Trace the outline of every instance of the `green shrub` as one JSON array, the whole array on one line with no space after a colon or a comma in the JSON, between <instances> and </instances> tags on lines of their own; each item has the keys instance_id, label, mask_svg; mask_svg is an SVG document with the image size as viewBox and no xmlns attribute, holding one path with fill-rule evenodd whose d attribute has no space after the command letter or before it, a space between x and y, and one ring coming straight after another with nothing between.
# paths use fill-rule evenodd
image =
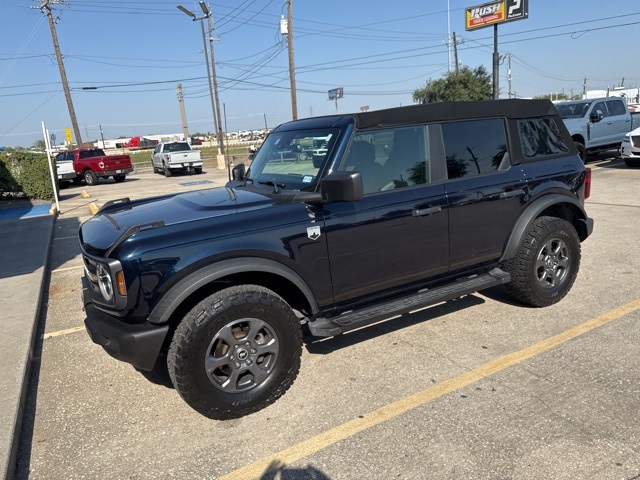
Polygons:
<instances>
[{"instance_id":1,"label":"green shrub","mask_svg":"<svg viewBox=\"0 0 640 480\"><path fill-rule=\"evenodd\" d=\"M38 154L22 151L17 151L10 153L0 152L0 194L11 197L19 196L24 193L29 199L50 200L54 199L54 193L50 175L47 156L43 154ZM54 164L54 175L55 173L55 162Z\"/></svg>"}]
</instances>

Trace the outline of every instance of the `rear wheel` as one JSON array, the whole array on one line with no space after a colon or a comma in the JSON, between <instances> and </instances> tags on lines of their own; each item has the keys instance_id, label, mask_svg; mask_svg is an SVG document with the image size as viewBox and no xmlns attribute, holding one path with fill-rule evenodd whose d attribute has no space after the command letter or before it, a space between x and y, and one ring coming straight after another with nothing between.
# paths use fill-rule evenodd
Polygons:
<instances>
[{"instance_id":1,"label":"rear wheel","mask_svg":"<svg viewBox=\"0 0 640 480\"><path fill-rule=\"evenodd\" d=\"M172 172L170 168L163 162L163 172L166 177L170 177L172 176Z\"/></svg>"},{"instance_id":2,"label":"rear wheel","mask_svg":"<svg viewBox=\"0 0 640 480\"><path fill-rule=\"evenodd\" d=\"M125 181L126 175L114 175L114 180L116 183L120 183Z\"/></svg>"},{"instance_id":3,"label":"rear wheel","mask_svg":"<svg viewBox=\"0 0 640 480\"><path fill-rule=\"evenodd\" d=\"M240 417L261 410L275 401L291 386L299 370L302 345L302 335L299 321L288 304L275 293L263 287L252 285L243 285L228 288L214 294L199 303L186 315L176 330L168 353L167 362L170 377L177 391L190 406L206 417L222 420Z\"/></svg>"},{"instance_id":4,"label":"rear wheel","mask_svg":"<svg viewBox=\"0 0 640 480\"><path fill-rule=\"evenodd\" d=\"M86 170L83 175L85 181L88 186L93 186L97 184L98 180L97 175L91 170Z\"/></svg>"},{"instance_id":5,"label":"rear wheel","mask_svg":"<svg viewBox=\"0 0 640 480\"><path fill-rule=\"evenodd\" d=\"M195 174L201 174L202 172L202 167L194 167L194 170Z\"/></svg>"},{"instance_id":6,"label":"rear wheel","mask_svg":"<svg viewBox=\"0 0 640 480\"><path fill-rule=\"evenodd\" d=\"M579 237L573 225L565 220L554 217L540 217L533 222L524 236L514 258L504 262L503 269L511 274L512 280L506 284L507 290L512 297L524 303L538 307L548 306L558 302L569 292L576 278L579 269L581 253Z\"/></svg>"}]
</instances>

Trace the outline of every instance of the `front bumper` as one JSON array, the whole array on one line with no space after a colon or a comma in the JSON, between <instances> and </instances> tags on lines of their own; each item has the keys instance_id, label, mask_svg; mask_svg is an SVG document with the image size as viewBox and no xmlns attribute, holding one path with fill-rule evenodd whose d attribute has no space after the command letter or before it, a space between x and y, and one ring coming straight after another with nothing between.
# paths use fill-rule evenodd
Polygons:
<instances>
[{"instance_id":1,"label":"front bumper","mask_svg":"<svg viewBox=\"0 0 640 480\"><path fill-rule=\"evenodd\" d=\"M119 319L108 316L95 307L90 297L89 290L86 285L86 278L82 278L82 295L84 307L87 317L85 321L85 327L93 342L103 347L108 354L117 359L128 363L141 370L150 371L154 366L168 332L169 325L159 326L145 322L138 324L132 324L126 323Z\"/></svg>"}]
</instances>

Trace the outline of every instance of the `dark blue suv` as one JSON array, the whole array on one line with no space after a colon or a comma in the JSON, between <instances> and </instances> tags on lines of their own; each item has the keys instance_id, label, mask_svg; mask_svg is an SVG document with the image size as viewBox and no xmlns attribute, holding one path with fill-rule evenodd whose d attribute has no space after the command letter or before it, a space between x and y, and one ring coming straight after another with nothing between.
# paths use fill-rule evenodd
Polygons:
<instances>
[{"instance_id":1,"label":"dark blue suv","mask_svg":"<svg viewBox=\"0 0 640 480\"><path fill-rule=\"evenodd\" d=\"M84 261L83 296L87 314L86 327L94 342L103 346L108 353L143 370L151 370L159 359L165 360L175 388L188 404L209 418L228 419L250 414L272 403L287 390L299 372L303 324L314 336L331 336L499 284L520 302L539 307L556 303L570 291L580 265L580 243L590 235L594 224L582 208L590 187L590 175L553 104L538 99L418 105L364 113L305 119L284 124L270 132L248 170L238 164L227 187L134 201L124 199L107 204L79 230Z\"/></svg>"}]
</instances>

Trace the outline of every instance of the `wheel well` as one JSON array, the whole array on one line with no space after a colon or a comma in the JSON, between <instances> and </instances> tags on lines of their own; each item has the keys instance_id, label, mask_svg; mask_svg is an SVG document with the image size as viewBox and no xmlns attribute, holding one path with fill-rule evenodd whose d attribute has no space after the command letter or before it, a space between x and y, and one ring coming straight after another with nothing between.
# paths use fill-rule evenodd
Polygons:
<instances>
[{"instance_id":1,"label":"wheel well","mask_svg":"<svg viewBox=\"0 0 640 480\"><path fill-rule=\"evenodd\" d=\"M578 134L574 135L573 134L572 139L575 141L573 142L578 142L584 145L585 143L585 142L584 138L580 135L576 135Z\"/></svg>"},{"instance_id":2,"label":"wheel well","mask_svg":"<svg viewBox=\"0 0 640 480\"><path fill-rule=\"evenodd\" d=\"M544 216L550 216L564 219L573 225L576 230L581 241L584 241L588 235L586 224L581 221L584 217L581 211L574 205L566 203L561 203L559 204L555 204L548 207L539 214L537 218Z\"/></svg>"},{"instance_id":3,"label":"wheel well","mask_svg":"<svg viewBox=\"0 0 640 480\"><path fill-rule=\"evenodd\" d=\"M272 291L281 297L294 309L307 316L311 315L311 307L304 295L294 283L276 274L267 272L241 272L217 279L203 286L188 296L172 314L169 320L169 333L161 350L166 351L169 347L175 330L186 314L202 300L219 291L232 286L243 285L256 285L264 287Z\"/></svg>"}]
</instances>

